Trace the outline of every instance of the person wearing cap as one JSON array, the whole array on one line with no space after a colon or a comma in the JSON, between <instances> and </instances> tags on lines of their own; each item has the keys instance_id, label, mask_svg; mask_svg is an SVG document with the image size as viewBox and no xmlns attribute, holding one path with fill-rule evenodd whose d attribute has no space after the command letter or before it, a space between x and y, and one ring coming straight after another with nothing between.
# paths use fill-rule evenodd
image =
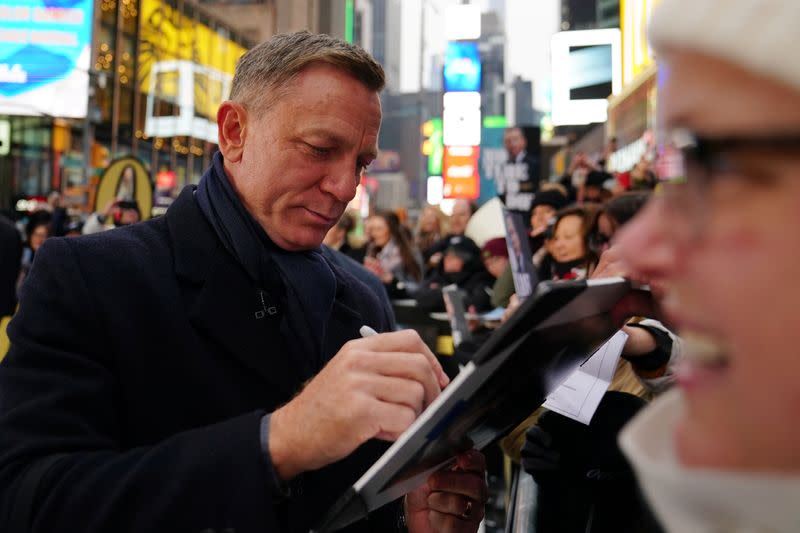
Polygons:
<instances>
[{"instance_id":1,"label":"person wearing cap","mask_svg":"<svg viewBox=\"0 0 800 533\"><path fill-rule=\"evenodd\" d=\"M508 252L505 237L498 237L487 241L481 249L481 256L485 269L497 280L509 266Z\"/></svg>"},{"instance_id":2,"label":"person wearing cap","mask_svg":"<svg viewBox=\"0 0 800 533\"><path fill-rule=\"evenodd\" d=\"M423 257L427 271L426 276L437 270L440 275L442 272L442 260L445 250L453 245L463 243L471 248L475 254L479 254L479 248L475 242L465 235L466 228L470 219L476 210L476 204L464 199L459 199L454 202L452 212L448 222L449 226L447 235L446 235L430 246Z\"/></svg>"},{"instance_id":3,"label":"person wearing cap","mask_svg":"<svg viewBox=\"0 0 800 533\"><path fill-rule=\"evenodd\" d=\"M534 254L541 248L544 243L546 233L549 226L554 220L556 212L568 205L568 199L566 195L557 188L544 189L537 193L532 203L530 218L531 230L531 249Z\"/></svg>"},{"instance_id":4,"label":"person wearing cap","mask_svg":"<svg viewBox=\"0 0 800 533\"><path fill-rule=\"evenodd\" d=\"M141 215L138 203L134 200L111 200L102 213L94 213L88 217L82 228L83 234L90 234L97 233L118 227L134 224L141 220Z\"/></svg>"},{"instance_id":5,"label":"person wearing cap","mask_svg":"<svg viewBox=\"0 0 800 533\"><path fill-rule=\"evenodd\" d=\"M613 182L613 176L605 171L595 170L591 170L587 175L586 181L582 193L582 201L586 203L602 203L607 200L611 195L611 191L605 187L607 182Z\"/></svg>"},{"instance_id":6,"label":"person wearing cap","mask_svg":"<svg viewBox=\"0 0 800 533\"><path fill-rule=\"evenodd\" d=\"M64 237L76 237L82 235L82 231L84 223L78 220L76 221L72 221L65 225L65 230Z\"/></svg>"},{"instance_id":7,"label":"person wearing cap","mask_svg":"<svg viewBox=\"0 0 800 533\"><path fill-rule=\"evenodd\" d=\"M483 265L480 251L472 240L460 240L450 245L444 252L442 261L441 270L435 270L424 280L422 289L417 293L416 298L419 306L429 311L441 311L445 309L441 291L443 287L454 284L466 292L464 302L466 309L473 305L476 312L488 311L491 307L490 298L491 287L495 280Z\"/></svg>"},{"instance_id":8,"label":"person wearing cap","mask_svg":"<svg viewBox=\"0 0 800 533\"><path fill-rule=\"evenodd\" d=\"M800 532L800 416L800 315L796 312L800 296L800 249L794 229L800 226L800 59L793 53L800 44L800 3L795 0L717 1L663 0L653 15L649 34L660 64L659 116L661 143L681 153L672 180L620 234L617 242L631 276L665 287L664 316L684 337L684 366L677 375L678 386L649 405L623 430L620 442L656 515L668 532L751 531Z\"/></svg>"},{"instance_id":9,"label":"person wearing cap","mask_svg":"<svg viewBox=\"0 0 800 533\"><path fill-rule=\"evenodd\" d=\"M553 184L543 184L541 189L536 194L532 203L530 217L531 232L529 237L530 247L533 257L534 264L538 265L546 252L543 246L545 242L548 229L557 211L565 207L569 203L566 194L561 190L561 186ZM507 307L511 297L515 292L512 269L510 263L505 271L498 277L493 288L492 303L493 307Z\"/></svg>"}]
</instances>

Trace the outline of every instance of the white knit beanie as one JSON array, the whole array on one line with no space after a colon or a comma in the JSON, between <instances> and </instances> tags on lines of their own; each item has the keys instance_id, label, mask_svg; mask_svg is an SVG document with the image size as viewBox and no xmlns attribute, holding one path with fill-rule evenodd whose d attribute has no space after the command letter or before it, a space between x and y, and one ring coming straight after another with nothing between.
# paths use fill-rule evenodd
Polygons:
<instances>
[{"instance_id":1,"label":"white knit beanie","mask_svg":"<svg viewBox=\"0 0 800 533\"><path fill-rule=\"evenodd\" d=\"M800 90L800 0L662 0L653 13L649 31L650 42L657 52L674 48L691 49L725 60L760 75L777 80Z\"/></svg>"}]
</instances>

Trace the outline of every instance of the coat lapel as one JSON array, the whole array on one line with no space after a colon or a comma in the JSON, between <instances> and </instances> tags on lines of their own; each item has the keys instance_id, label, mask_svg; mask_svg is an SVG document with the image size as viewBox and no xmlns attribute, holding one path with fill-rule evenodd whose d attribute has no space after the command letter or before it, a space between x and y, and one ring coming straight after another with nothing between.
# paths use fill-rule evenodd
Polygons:
<instances>
[{"instance_id":1,"label":"coat lapel","mask_svg":"<svg viewBox=\"0 0 800 533\"><path fill-rule=\"evenodd\" d=\"M284 348L280 328L280 313L271 316L268 310L272 303L266 294L263 301L259 289L252 284L244 271L221 245L194 201L192 187L186 187L166 215L174 253L176 274L182 289L190 322L201 338L209 339L221 352L237 360L268 382L285 397L291 396L302 379L301 372L293 362L291 351Z\"/></svg>"},{"instance_id":2,"label":"coat lapel","mask_svg":"<svg viewBox=\"0 0 800 533\"><path fill-rule=\"evenodd\" d=\"M350 340L360 337L359 329L363 325L373 323L367 322L359 311L358 303L352 296L359 293L353 289L352 283L358 283L338 266L328 262L337 280L336 293L326 330L323 353L327 360L334 356L343 345Z\"/></svg>"},{"instance_id":3,"label":"coat lapel","mask_svg":"<svg viewBox=\"0 0 800 533\"><path fill-rule=\"evenodd\" d=\"M262 304L261 291L252 285L239 265L226 261L220 261L209 275L189 311L189 318L192 324L201 335L209 337L225 353L236 359L265 379L285 396L291 396L303 379L305 372L297 366L303 362L295 360L293 351L286 347L281 329L281 314L271 315L266 311L275 304L266 298ZM220 250L221 255L225 254L224 250Z\"/></svg>"}]
</instances>

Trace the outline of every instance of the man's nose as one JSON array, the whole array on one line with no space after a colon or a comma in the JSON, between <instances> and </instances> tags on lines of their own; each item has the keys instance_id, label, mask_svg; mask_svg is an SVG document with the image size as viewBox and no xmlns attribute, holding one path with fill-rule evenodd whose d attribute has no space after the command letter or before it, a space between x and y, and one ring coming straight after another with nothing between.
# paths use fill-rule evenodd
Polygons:
<instances>
[{"instance_id":1,"label":"man's nose","mask_svg":"<svg viewBox=\"0 0 800 533\"><path fill-rule=\"evenodd\" d=\"M668 279L674 274L678 264L677 248L673 232L669 231L670 218L665 208L664 201L662 197L654 197L642 210L639 214L621 229L616 237L615 247L619 247L620 255L628 266L632 277L643 279Z\"/></svg>"},{"instance_id":2,"label":"man's nose","mask_svg":"<svg viewBox=\"0 0 800 533\"><path fill-rule=\"evenodd\" d=\"M355 164L350 165L344 164L339 164L330 167L326 176L321 180L320 187L322 191L335 197L340 202L346 203L353 199L356 192L356 188L360 181L360 176L356 174L356 168Z\"/></svg>"}]
</instances>

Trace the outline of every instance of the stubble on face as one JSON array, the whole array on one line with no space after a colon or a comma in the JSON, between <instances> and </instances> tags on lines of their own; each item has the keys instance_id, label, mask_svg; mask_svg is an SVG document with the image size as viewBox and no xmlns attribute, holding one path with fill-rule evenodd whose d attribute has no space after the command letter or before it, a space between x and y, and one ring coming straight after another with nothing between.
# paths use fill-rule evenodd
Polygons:
<instances>
[{"instance_id":1,"label":"stubble on face","mask_svg":"<svg viewBox=\"0 0 800 533\"><path fill-rule=\"evenodd\" d=\"M232 173L232 181L244 204L268 235L279 247L292 251L316 248L344 211L348 202L354 197L362 168L376 156L381 116L379 96L347 74L331 66L322 64L311 66L299 74L285 95L262 113L251 112L242 161Z\"/></svg>"}]
</instances>

